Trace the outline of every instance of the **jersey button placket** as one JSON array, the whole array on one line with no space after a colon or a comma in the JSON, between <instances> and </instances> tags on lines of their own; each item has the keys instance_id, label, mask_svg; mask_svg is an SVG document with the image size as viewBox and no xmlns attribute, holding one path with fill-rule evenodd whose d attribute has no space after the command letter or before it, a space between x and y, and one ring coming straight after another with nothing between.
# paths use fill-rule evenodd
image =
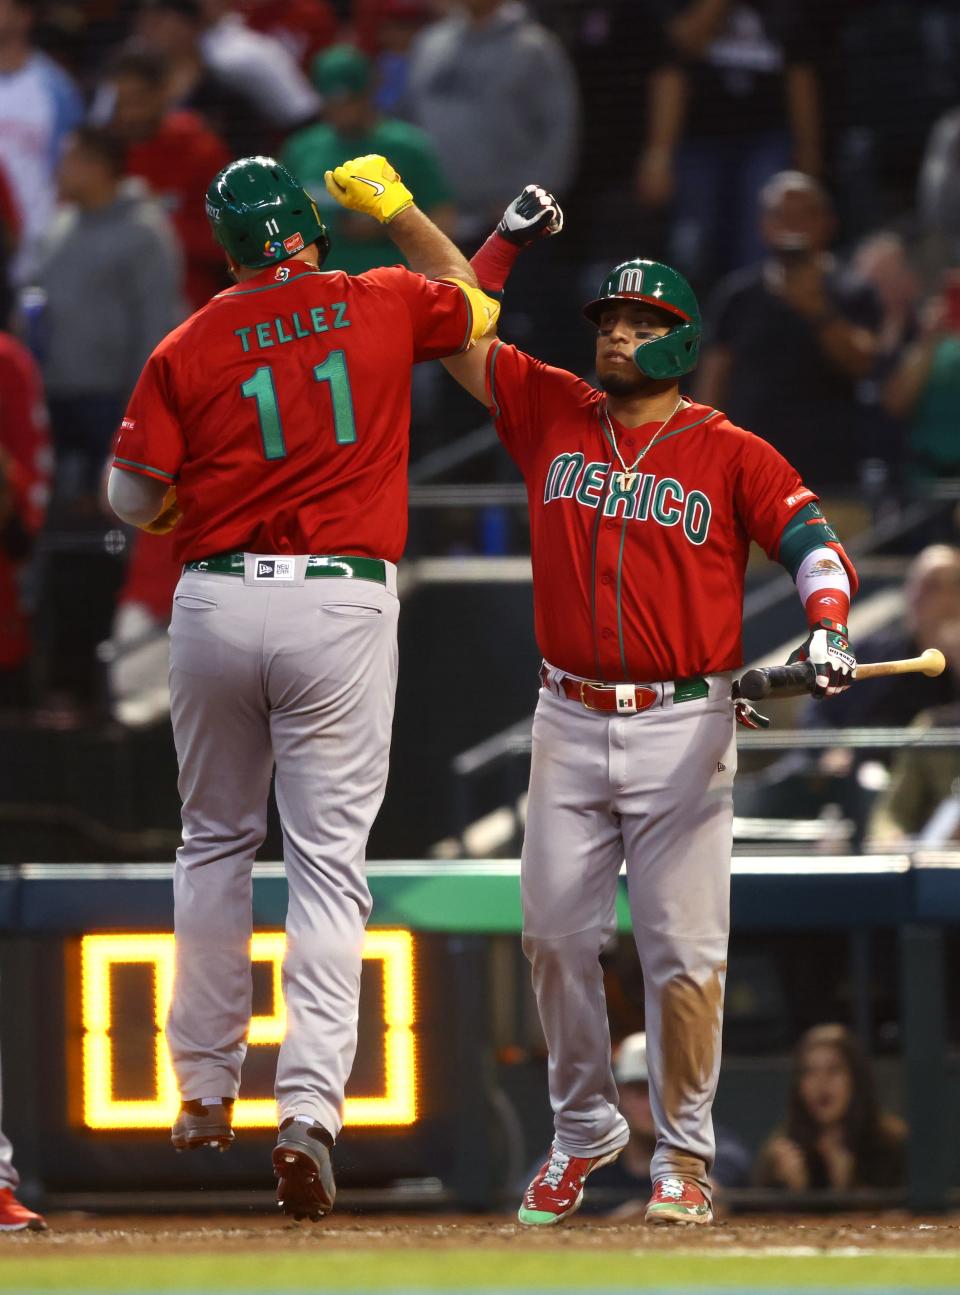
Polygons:
<instances>
[{"instance_id":1,"label":"jersey button placket","mask_svg":"<svg viewBox=\"0 0 960 1295\"><path fill-rule=\"evenodd\" d=\"M616 563L619 546L619 536L620 522L610 519L612 531L604 530L597 561L597 572L596 607L599 630L600 662L602 676L605 680L620 679L616 592Z\"/></svg>"}]
</instances>

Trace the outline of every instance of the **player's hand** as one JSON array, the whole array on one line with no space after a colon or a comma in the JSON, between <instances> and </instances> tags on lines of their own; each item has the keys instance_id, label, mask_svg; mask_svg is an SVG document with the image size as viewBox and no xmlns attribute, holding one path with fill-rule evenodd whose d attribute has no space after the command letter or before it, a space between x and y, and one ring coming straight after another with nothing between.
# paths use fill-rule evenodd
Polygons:
<instances>
[{"instance_id":1,"label":"player's hand","mask_svg":"<svg viewBox=\"0 0 960 1295\"><path fill-rule=\"evenodd\" d=\"M759 712L746 700L738 697L734 702L735 717L738 724L746 728L754 730L770 728L771 720Z\"/></svg>"},{"instance_id":2,"label":"player's hand","mask_svg":"<svg viewBox=\"0 0 960 1295\"><path fill-rule=\"evenodd\" d=\"M532 184L526 186L518 197L511 202L504 212L497 226L497 232L501 238L519 247L527 246L535 240L557 234L563 229L563 213L556 198L540 186Z\"/></svg>"},{"instance_id":3,"label":"player's hand","mask_svg":"<svg viewBox=\"0 0 960 1295\"><path fill-rule=\"evenodd\" d=\"M854 682L857 663L855 653L850 643L846 625L824 618L813 627L802 645L791 654L787 662L810 660L815 666L815 684L811 691L814 697L834 696L844 691Z\"/></svg>"},{"instance_id":4,"label":"player's hand","mask_svg":"<svg viewBox=\"0 0 960 1295\"><path fill-rule=\"evenodd\" d=\"M370 154L346 162L325 173L325 186L333 198L344 207L370 215L383 224L389 223L402 211L413 204L413 196L403 183L398 173L382 155Z\"/></svg>"},{"instance_id":5,"label":"player's hand","mask_svg":"<svg viewBox=\"0 0 960 1295\"><path fill-rule=\"evenodd\" d=\"M140 527L145 532L156 535L163 535L168 533L181 521L182 513L177 501L175 486L171 486L165 494L160 513L150 522Z\"/></svg>"}]
</instances>

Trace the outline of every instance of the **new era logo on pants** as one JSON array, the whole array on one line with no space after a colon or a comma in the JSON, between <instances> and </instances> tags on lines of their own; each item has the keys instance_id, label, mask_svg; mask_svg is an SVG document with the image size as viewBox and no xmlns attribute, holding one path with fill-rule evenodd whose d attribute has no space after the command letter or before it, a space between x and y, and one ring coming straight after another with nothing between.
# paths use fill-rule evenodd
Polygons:
<instances>
[{"instance_id":1,"label":"new era logo on pants","mask_svg":"<svg viewBox=\"0 0 960 1295\"><path fill-rule=\"evenodd\" d=\"M270 558L258 558L256 563L255 580L293 580L295 576L295 560L290 557L272 557Z\"/></svg>"}]
</instances>

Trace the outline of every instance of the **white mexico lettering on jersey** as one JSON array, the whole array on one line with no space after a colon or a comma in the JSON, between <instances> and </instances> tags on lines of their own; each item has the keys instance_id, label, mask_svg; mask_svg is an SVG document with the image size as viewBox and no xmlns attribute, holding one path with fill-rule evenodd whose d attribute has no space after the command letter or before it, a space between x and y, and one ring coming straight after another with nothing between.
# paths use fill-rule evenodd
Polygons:
<instances>
[{"instance_id":1,"label":"white mexico lettering on jersey","mask_svg":"<svg viewBox=\"0 0 960 1295\"><path fill-rule=\"evenodd\" d=\"M687 490L673 477L658 477L652 473L632 473L629 485L617 484L617 473L604 497L604 484L611 467L609 462L598 461L586 463L580 451L555 455L547 471L544 492L544 504L559 500L571 499L580 506L596 510L603 503L603 514L608 517L621 516L625 521L654 522L664 527L672 527L682 523L683 534L694 545L703 545L708 536L713 509L708 494L698 489Z\"/></svg>"}]
</instances>

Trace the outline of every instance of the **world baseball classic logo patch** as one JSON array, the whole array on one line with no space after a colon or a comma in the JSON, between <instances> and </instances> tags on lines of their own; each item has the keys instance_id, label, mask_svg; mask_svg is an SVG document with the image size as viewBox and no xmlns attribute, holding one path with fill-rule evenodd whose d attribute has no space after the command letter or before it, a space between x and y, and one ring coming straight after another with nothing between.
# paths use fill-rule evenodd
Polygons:
<instances>
[{"instance_id":1,"label":"world baseball classic logo patch","mask_svg":"<svg viewBox=\"0 0 960 1295\"><path fill-rule=\"evenodd\" d=\"M268 558L258 558L256 562L255 581L270 581L293 580L295 576L295 560L290 557L272 557Z\"/></svg>"}]
</instances>

